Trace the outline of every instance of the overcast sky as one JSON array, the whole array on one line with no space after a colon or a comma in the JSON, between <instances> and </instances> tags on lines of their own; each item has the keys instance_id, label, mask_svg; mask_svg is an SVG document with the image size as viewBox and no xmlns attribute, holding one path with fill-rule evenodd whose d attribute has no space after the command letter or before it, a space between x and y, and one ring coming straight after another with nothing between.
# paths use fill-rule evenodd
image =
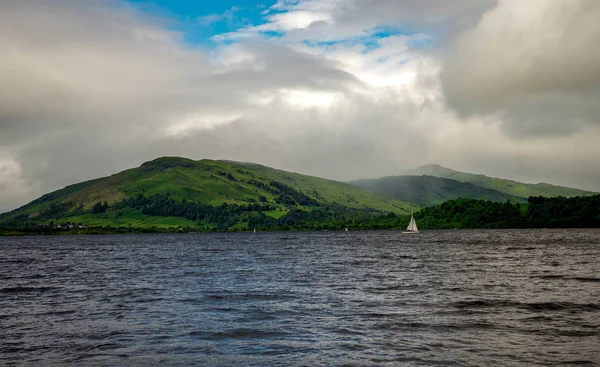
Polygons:
<instances>
[{"instance_id":1,"label":"overcast sky","mask_svg":"<svg viewBox=\"0 0 600 367\"><path fill-rule=\"evenodd\" d=\"M184 0L129 1L111 0L1 0L0 5L0 212L15 208L47 192L88 179L109 175L163 155L248 161L287 170L341 180L392 175L428 162L460 170L530 182L546 182L600 191L600 1L594 0L291 0L267 1L231 0L211 2Z\"/></svg>"}]
</instances>

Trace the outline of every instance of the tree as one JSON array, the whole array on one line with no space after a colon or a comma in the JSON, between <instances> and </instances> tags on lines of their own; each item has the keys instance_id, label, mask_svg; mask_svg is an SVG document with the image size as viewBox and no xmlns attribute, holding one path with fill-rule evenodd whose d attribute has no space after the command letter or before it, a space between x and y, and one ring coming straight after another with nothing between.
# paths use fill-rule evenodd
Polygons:
<instances>
[{"instance_id":1,"label":"tree","mask_svg":"<svg viewBox=\"0 0 600 367\"><path fill-rule=\"evenodd\" d=\"M98 202L93 206L92 211L93 214L105 213L108 207L108 205L106 201L104 203Z\"/></svg>"}]
</instances>

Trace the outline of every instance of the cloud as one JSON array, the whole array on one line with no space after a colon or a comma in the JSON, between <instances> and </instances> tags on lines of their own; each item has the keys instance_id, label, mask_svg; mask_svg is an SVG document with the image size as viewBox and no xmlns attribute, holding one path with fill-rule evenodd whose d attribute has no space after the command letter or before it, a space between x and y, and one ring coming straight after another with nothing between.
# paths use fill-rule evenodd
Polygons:
<instances>
[{"instance_id":1,"label":"cloud","mask_svg":"<svg viewBox=\"0 0 600 367\"><path fill-rule=\"evenodd\" d=\"M450 56L446 59L442 77L445 95L450 106L465 114L484 114L497 113L504 116L506 130L515 135L559 135L580 131L588 125L600 125L600 106L597 102L600 98L600 49L593 46L600 41L600 2L592 0L561 0L550 2L542 0L523 1L503 0L495 7L487 11L476 25L459 33L451 46Z\"/></svg>"},{"instance_id":2,"label":"cloud","mask_svg":"<svg viewBox=\"0 0 600 367\"><path fill-rule=\"evenodd\" d=\"M448 1L332 1L316 0L282 1L265 13L267 24L238 30L251 37L206 48L191 47L178 32L170 30L168 20L152 17L116 0L4 0L0 8L0 212L14 208L42 194L83 180L106 176L164 155L251 161L288 170L342 180L390 175L421 164L433 162L465 170L525 180L541 180L600 189L600 174L591 169L600 155L595 140L600 134L581 113L578 131L571 128L536 140L516 139L506 132L514 116L531 115L531 121L542 121L544 112L528 101L542 98L549 106L567 103L575 112L589 107L588 99L594 98L593 74L584 74L575 85L563 79L524 85L519 106L510 92L475 93L480 85L494 86L484 65L472 64L471 69L482 68L484 77L461 81L462 65L485 56L473 49L488 18L507 4L491 2ZM469 105L469 98L459 98L462 94L481 99L481 103ZM380 32L390 26L409 31ZM279 32L279 38L259 29ZM507 91L517 87L505 80ZM522 53L532 56L528 46Z\"/></svg>"},{"instance_id":3,"label":"cloud","mask_svg":"<svg viewBox=\"0 0 600 367\"><path fill-rule=\"evenodd\" d=\"M353 76L336 68L329 61L279 45L260 42L226 46L211 54L187 47L177 32L166 30L163 22L111 1L80 2L68 1L7 1L0 5L0 48L4 51L0 63L0 144L7 152L0 152L0 159L18 158L18 166L11 162L11 175L5 174L0 179L4 189L0 209L9 209L14 201L7 199L21 178L40 185L23 185L29 198L74 182L109 174L160 155L170 154L174 148L160 143L177 136L214 129L258 108L252 101L252 97L264 93L278 93L297 104L300 95L310 102L311 93L327 93L331 90L342 90L357 81ZM217 150L200 154L226 158ZM200 157L194 148L182 155ZM232 62L226 55L245 55ZM244 157L241 148L235 157Z\"/></svg>"},{"instance_id":4,"label":"cloud","mask_svg":"<svg viewBox=\"0 0 600 367\"><path fill-rule=\"evenodd\" d=\"M198 17L198 23L201 25L208 26L218 22L222 20L223 19L223 15L219 14L209 14L209 15Z\"/></svg>"},{"instance_id":5,"label":"cloud","mask_svg":"<svg viewBox=\"0 0 600 367\"><path fill-rule=\"evenodd\" d=\"M241 9L235 6L234 6L221 14L210 14L198 17L197 20L200 25L205 26L210 26L214 24L222 21L233 22L235 13Z\"/></svg>"},{"instance_id":6,"label":"cloud","mask_svg":"<svg viewBox=\"0 0 600 367\"><path fill-rule=\"evenodd\" d=\"M6 210L16 207L23 204L23 200L27 198L32 188L32 183L23 176L22 168L19 163L5 153L0 159L0 197L1 201L0 202Z\"/></svg>"},{"instance_id":7,"label":"cloud","mask_svg":"<svg viewBox=\"0 0 600 367\"><path fill-rule=\"evenodd\" d=\"M361 0L305 0L295 1L281 0L264 12L266 23L244 27L233 32L215 36L216 41L227 41L268 36L275 32L287 39L296 40L327 41L337 41L369 36L382 31L391 30L411 33L425 30L438 33L456 23L465 21L476 16L494 4L496 0L482 0L478 1L464 0L410 0L406 1L388 0L365 1Z\"/></svg>"}]
</instances>

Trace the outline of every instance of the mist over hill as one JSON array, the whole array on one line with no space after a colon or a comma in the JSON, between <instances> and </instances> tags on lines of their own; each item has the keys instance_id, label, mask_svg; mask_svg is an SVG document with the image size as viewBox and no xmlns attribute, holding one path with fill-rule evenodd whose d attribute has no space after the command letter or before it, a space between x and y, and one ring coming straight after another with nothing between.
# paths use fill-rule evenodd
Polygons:
<instances>
[{"instance_id":1,"label":"mist over hill","mask_svg":"<svg viewBox=\"0 0 600 367\"><path fill-rule=\"evenodd\" d=\"M411 202L421 206L428 206L437 205L449 200L460 198L467 198L480 199L499 202L503 202L507 200L518 203L526 202L526 199L472 184L468 182L464 182L433 176L424 175L422 176L390 176L377 179L371 179L352 181L351 184L391 198Z\"/></svg>"},{"instance_id":2,"label":"mist over hill","mask_svg":"<svg viewBox=\"0 0 600 367\"><path fill-rule=\"evenodd\" d=\"M450 179L462 182L466 182L484 188L494 190L517 197L526 198L533 196L554 197L560 196L569 197L591 195L595 194L589 191L544 183L530 184L506 179L490 177L479 174L475 174L458 171L435 164L429 164L402 172L403 175L426 175Z\"/></svg>"}]
</instances>

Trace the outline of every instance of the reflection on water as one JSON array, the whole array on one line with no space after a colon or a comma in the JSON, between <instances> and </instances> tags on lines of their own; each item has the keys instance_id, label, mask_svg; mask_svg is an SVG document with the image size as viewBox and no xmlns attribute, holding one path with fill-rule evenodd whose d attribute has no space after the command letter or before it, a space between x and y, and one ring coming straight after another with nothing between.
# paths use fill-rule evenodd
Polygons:
<instances>
[{"instance_id":1,"label":"reflection on water","mask_svg":"<svg viewBox=\"0 0 600 367\"><path fill-rule=\"evenodd\" d=\"M484 230L480 231L427 231L418 236L407 236L395 231L356 232L85 236L0 238L0 365L232 365L494 365L600 364L600 230Z\"/></svg>"}]
</instances>

